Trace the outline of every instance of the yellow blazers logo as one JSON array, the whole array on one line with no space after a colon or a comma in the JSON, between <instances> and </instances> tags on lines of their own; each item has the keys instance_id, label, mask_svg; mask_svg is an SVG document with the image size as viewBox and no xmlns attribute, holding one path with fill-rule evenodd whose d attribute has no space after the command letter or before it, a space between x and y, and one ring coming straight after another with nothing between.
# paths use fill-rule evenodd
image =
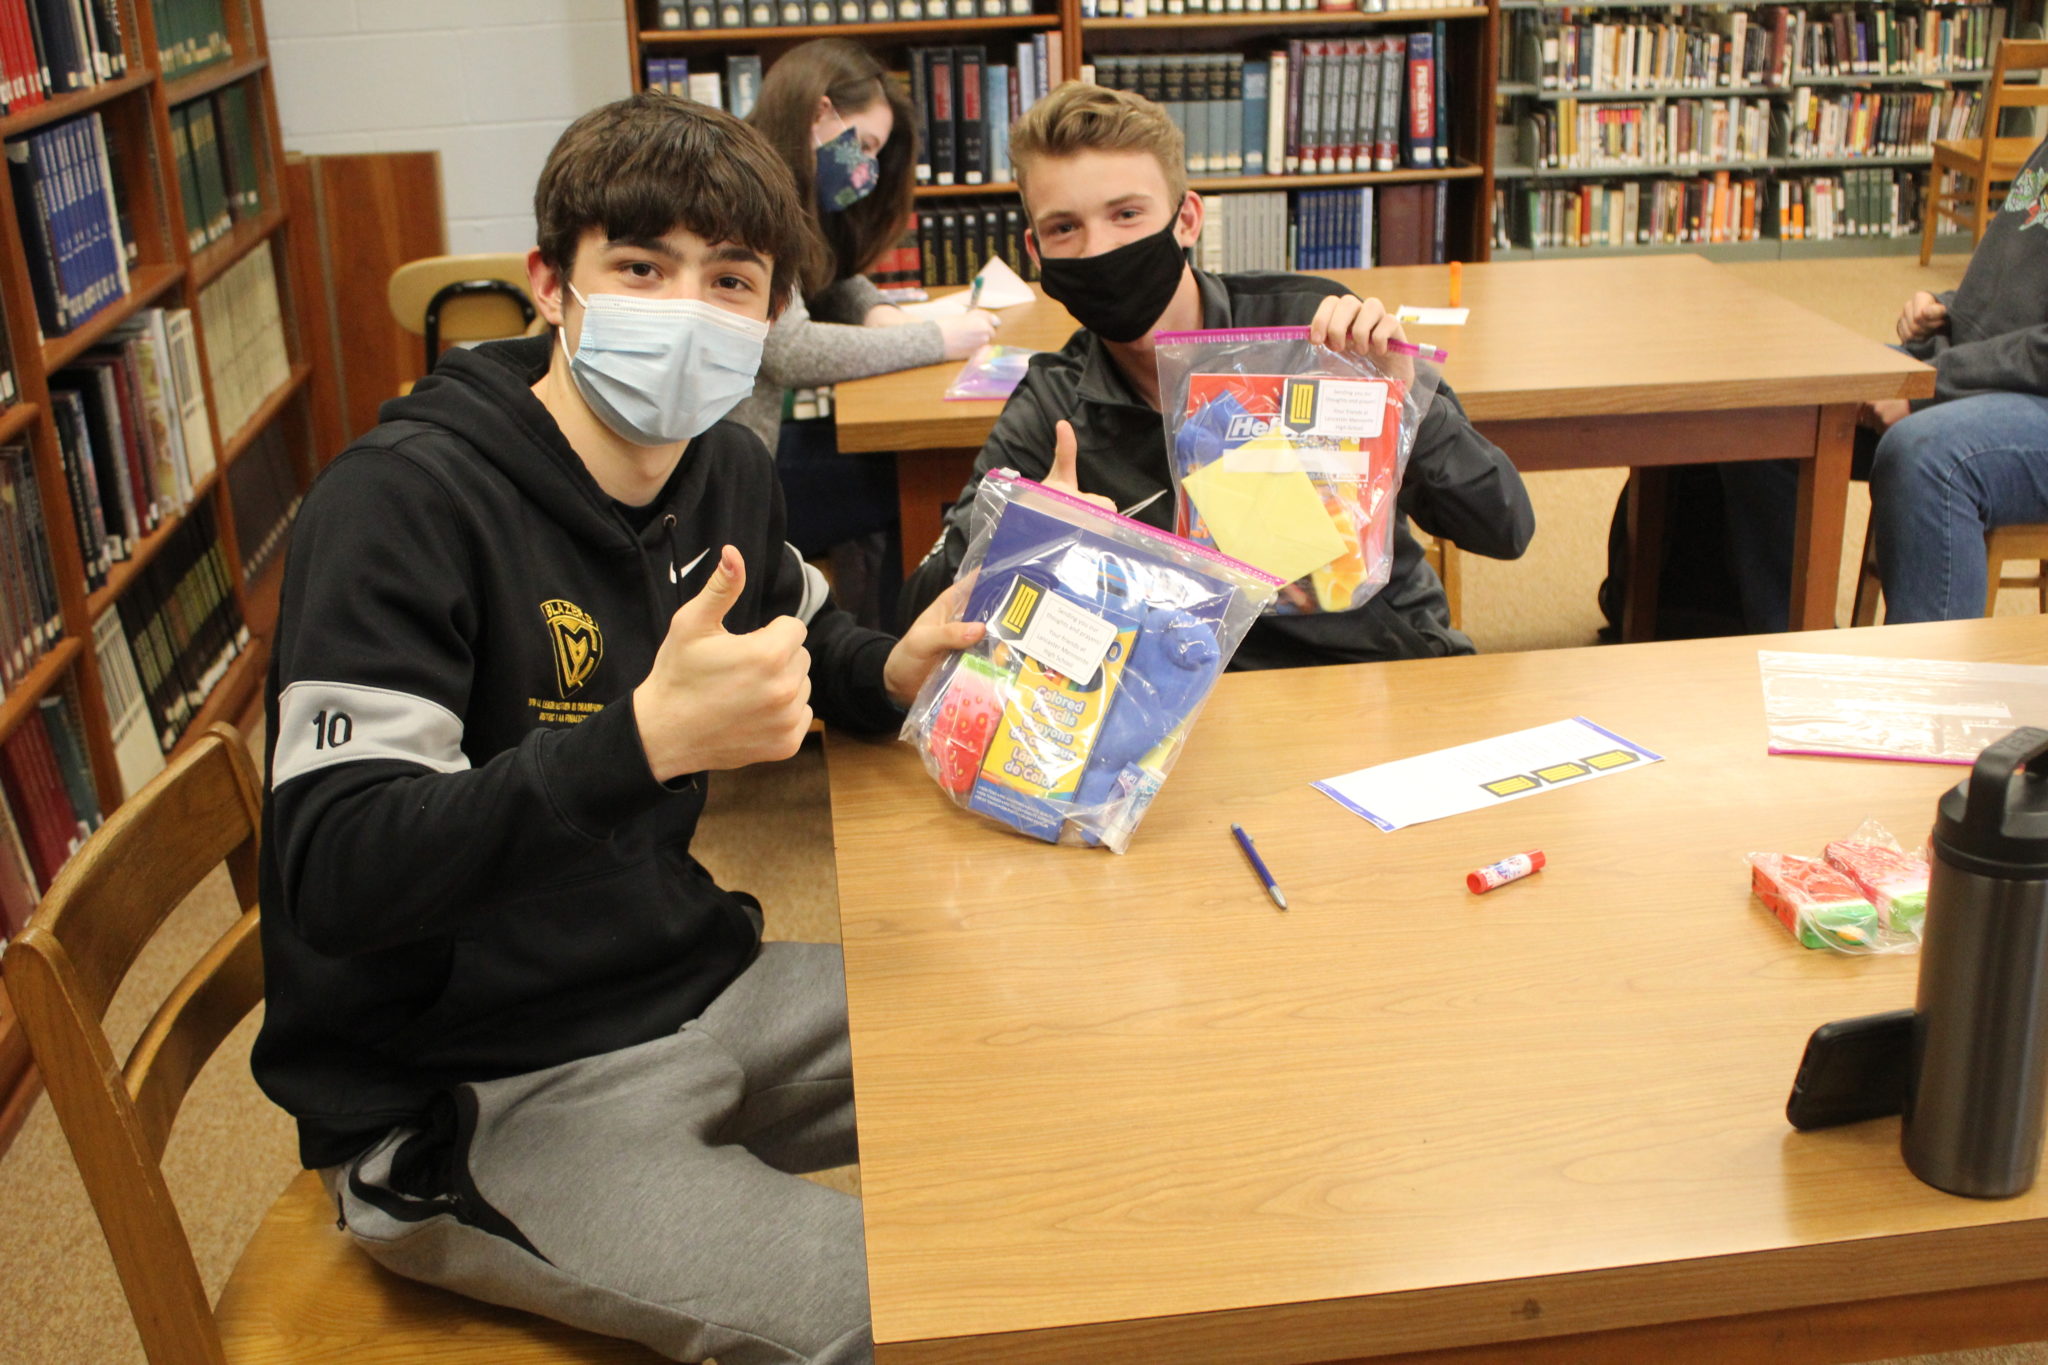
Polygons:
<instances>
[{"instance_id":1,"label":"yellow blazers logo","mask_svg":"<svg viewBox=\"0 0 2048 1365\"><path fill-rule=\"evenodd\" d=\"M1319 387L1315 380L1290 378L1286 381L1283 400L1283 426L1300 433L1315 427L1318 407Z\"/></svg>"},{"instance_id":2,"label":"yellow blazers logo","mask_svg":"<svg viewBox=\"0 0 2048 1365\"><path fill-rule=\"evenodd\" d=\"M552 641L560 696L565 699L577 692L595 671L603 656L603 643L601 631L592 616L567 600L553 599L540 604Z\"/></svg>"}]
</instances>

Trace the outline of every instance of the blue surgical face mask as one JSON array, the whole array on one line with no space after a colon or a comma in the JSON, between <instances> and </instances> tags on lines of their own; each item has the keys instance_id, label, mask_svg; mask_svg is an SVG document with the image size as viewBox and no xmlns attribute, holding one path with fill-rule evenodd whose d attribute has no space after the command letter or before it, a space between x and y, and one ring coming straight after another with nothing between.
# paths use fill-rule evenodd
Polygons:
<instances>
[{"instance_id":1,"label":"blue surgical face mask","mask_svg":"<svg viewBox=\"0 0 2048 1365\"><path fill-rule=\"evenodd\" d=\"M639 445L658 446L690 440L714 424L753 389L769 325L697 300L594 294L586 299L570 284L569 290L585 308L578 349L570 355L564 334L560 342L573 379L590 408L619 437Z\"/></svg>"},{"instance_id":2,"label":"blue surgical face mask","mask_svg":"<svg viewBox=\"0 0 2048 1365\"><path fill-rule=\"evenodd\" d=\"M820 211L828 214L843 211L867 196L877 187L879 180L879 164L876 156L861 147L858 130L849 124L843 131L817 147L815 181L816 197Z\"/></svg>"}]
</instances>

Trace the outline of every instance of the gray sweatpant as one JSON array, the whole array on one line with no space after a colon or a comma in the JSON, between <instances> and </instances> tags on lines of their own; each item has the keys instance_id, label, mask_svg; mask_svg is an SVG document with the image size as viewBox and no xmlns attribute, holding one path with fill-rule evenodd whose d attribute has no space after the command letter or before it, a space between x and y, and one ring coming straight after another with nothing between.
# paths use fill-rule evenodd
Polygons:
<instances>
[{"instance_id":1,"label":"gray sweatpant","mask_svg":"<svg viewBox=\"0 0 2048 1365\"><path fill-rule=\"evenodd\" d=\"M774 942L703 1014L670 1037L525 1075L458 1088L455 1105L470 1133L447 1199L401 1196L388 1185L394 1154L416 1129L395 1130L349 1165L328 1172L349 1231L370 1256L397 1273L598 1332L637 1340L679 1361L716 1357L721 1365L865 1365L872 1357L860 1202L794 1174L850 1163L856 1154L842 959L838 947Z\"/></svg>"}]
</instances>

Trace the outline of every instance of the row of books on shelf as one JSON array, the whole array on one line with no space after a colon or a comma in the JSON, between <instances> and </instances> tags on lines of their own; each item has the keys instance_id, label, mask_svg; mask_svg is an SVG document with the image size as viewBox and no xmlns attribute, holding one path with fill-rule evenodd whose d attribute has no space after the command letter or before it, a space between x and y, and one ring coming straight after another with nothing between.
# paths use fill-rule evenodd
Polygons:
<instances>
[{"instance_id":1,"label":"row of books on shelf","mask_svg":"<svg viewBox=\"0 0 2048 1365\"><path fill-rule=\"evenodd\" d=\"M64 865L103 821L87 755L80 706L75 687L68 684L41 699L0 745L0 901L0 939L17 935Z\"/></svg>"},{"instance_id":2,"label":"row of books on shelf","mask_svg":"<svg viewBox=\"0 0 2048 1365\"><path fill-rule=\"evenodd\" d=\"M154 0L153 6L160 67L165 79L176 79L204 67L228 60L232 54L222 0Z\"/></svg>"},{"instance_id":3,"label":"row of books on shelf","mask_svg":"<svg viewBox=\"0 0 2048 1365\"><path fill-rule=\"evenodd\" d=\"M1555 250L1880 237L1917 236L1921 226L1921 186L1917 171L1871 168L1782 175L1739 172L1670 179L1496 189L1495 246Z\"/></svg>"},{"instance_id":4,"label":"row of books on shelf","mask_svg":"<svg viewBox=\"0 0 2048 1365\"><path fill-rule=\"evenodd\" d=\"M24 446L0 447L0 682L11 690L62 637L62 621L43 503L30 451Z\"/></svg>"},{"instance_id":5,"label":"row of books on shelf","mask_svg":"<svg viewBox=\"0 0 2048 1365\"><path fill-rule=\"evenodd\" d=\"M0 113L12 113L42 104L52 97L78 91L125 75L128 67L118 22L118 0L0 0Z\"/></svg>"},{"instance_id":6,"label":"row of books on shelf","mask_svg":"<svg viewBox=\"0 0 2048 1365\"><path fill-rule=\"evenodd\" d=\"M1205 196L1205 223L1195 258L1201 268L1212 272L1320 270L1437 263L1445 261L1446 188L1440 181L1410 184L1314 190L1216 194Z\"/></svg>"},{"instance_id":7,"label":"row of books on shelf","mask_svg":"<svg viewBox=\"0 0 2048 1365\"><path fill-rule=\"evenodd\" d=\"M1013 198L1003 202L953 200L921 207L907 231L868 273L876 283L888 288L966 286L982 263L999 256L1024 279L1035 280L1038 273L1024 246L1025 221L1021 205Z\"/></svg>"},{"instance_id":8,"label":"row of books on shelf","mask_svg":"<svg viewBox=\"0 0 2048 1365\"><path fill-rule=\"evenodd\" d=\"M4 307L0 307L0 409L12 404L18 399L20 392L14 367L11 341Z\"/></svg>"},{"instance_id":9,"label":"row of books on shelf","mask_svg":"<svg viewBox=\"0 0 2048 1365\"><path fill-rule=\"evenodd\" d=\"M243 429L263 403L289 381L291 367L271 246L267 241L249 252L198 294L198 311L206 340L207 371L211 384L218 429L227 440Z\"/></svg>"},{"instance_id":10,"label":"row of books on shelf","mask_svg":"<svg viewBox=\"0 0 2048 1365\"><path fill-rule=\"evenodd\" d=\"M104 586L114 564L130 559L142 538L191 507L216 465L189 310L146 309L122 325L105 342L50 376L52 410L73 521L89 590Z\"/></svg>"},{"instance_id":11,"label":"row of books on shelf","mask_svg":"<svg viewBox=\"0 0 2048 1365\"><path fill-rule=\"evenodd\" d=\"M688 0L680 3L658 3L653 9L651 31L743 30L749 28L884 24L978 18L1031 17L1035 12L1032 0Z\"/></svg>"},{"instance_id":12,"label":"row of books on shelf","mask_svg":"<svg viewBox=\"0 0 2048 1365\"><path fill-rule=\"evenodd\" d=\"M1189 173L1210 176L1391 171L1404 164L1417 168L1449 166L1448 93L1440 57L1445 51L1446 25L1439 23L1429 30L1359 39L1298 40L1255 59L1235 54L1099 57L1082 75L1104 86L1134 91L1161 105L1187 138Z\"/></svg>"},{"instance_id":13,"label":"row of books on shelf","mask_svg":"<svg viewBox=\"0 0 2048 1365\"><path fill-rule=\"evenodd\" d=\"M1933 141L1978 135L1985 105L1981 90L1971 89L1907 93L1862 91L1831 93L1802 88L1790 106L1786 154L1799 157L1890 156L1930 156Z\"/></svg>"},{"instance_id":14,"label":"row of books on shelf","mask_svg":"<svg viewBox=\"0 0 2048 1365\"><path fill-rule=\"evenodd\" d=\"M94 643L124 793L131 795L157 771L250 638L232 589L211 501L198 504L110 610L94 621Z\"/></svg>"},{"instance_id":15,"label":"row of books on shelf","mask_svg":"<svg viewBox=\"0 0 2048 1365\"><path fill-rule=\"evenodd\" d=\"M1170 18L1188 15L1315 11L1325 13L1379 13L1442 8L1445 0L1325 0L1322 4L1315 0L1081 0L1082 19L1106 18L1125 19Z\"/></svg>"},{"instance_id":16,"label":"row of books on shelf","mask_svg":"<svg viewBox=\"0 0 2048 1365\"><path fill-rule=\"evenodd\" d=\"M126 295L135 252L121 181L114 173L107 127L97 110L83 116L54 124L7 143L5 149L19 228L40 326L45 336L62 335Z\"/></svg>"},{"instance_id":17,"label":"row of books on shelf","mask_svg":"<svg viewBox=\"0 0 2048 1365\"><path fill-rule=\"evenodd\" d=\"M257 124L250 109L248 88L239 82L170 109L171 137L184 211L184 226L190 250L196 251L226 235L238 223L262 214L264 202L256 140Z\"/></svg>"},{"instance_id":18,"label":"row of books on shelf","mask_svg":"<svg viewBox=\"0 0 2048 1365\"><path fill-rule=\"evenodd\" d=\"M279 423L268 425L231 466L228 476L238 550L245 584L257 578L282 550L302 496L297 461Z\"/></svg>"},{"instance_id":19,"label":"row of books on shelf","mask_svg":"<svg viewBox=\"0 0 2048 1365\"><path fill-rule=\"evenodd\" d=\"M1569 98L1524 114L1517 131L1518 152L1524 165L1573 169L1649 167L1791 157L1833 158L1927 156L1933 139L1968 136L1981 118L1981 92L1972 90L1905 92L1848 91L1833 93L1804 89L1788 105L1764 98L1660 98L1621 102L1584 102Z\"/></svg>"},{"instance_id":20,"label":"row of books on shelf","mask_svg":"<svg viewBox=\"0 0 2048 1365\"><path fill-rule=\"evenodd\" d=\"M199 505L120 599L94 621L92 641L123 799L131 797L165 766L166 758L250 640L229 582L210 503ZM70 856L103 821L88 758L80 697L69 677L37 702L0 746L0 940L19 932ZM287 525L296 497L280 513Z\"/></svg>"},{"instance_id":21,"label":"row of books on shelf","mask_svg":"<svg viewBox=\"0 0 2048 1365\"><path fill-rule=\"evenodd\" d=\"M1971 73L1987 68L1996 39L2003 33L2004 11L1989 5L1956 6L1915 12L1858 4L1828 11L1774 6L1759 10L1686 11L1684 17L1608 16L1569 10L1563 19L1526 11L1511 14L1509 79L1535 84L1544 90L1693 90L1788 87L1814 77Z\"/></svg>"},{"instance_id":22,"label":"row of books on shelf","mask_svg":"<svg viewBox=\"0 0 2048 1365\"><path fill-rule=\"evenodd\" d=\"M1206 217L1195 259L1208 271L1305 270L1444 262L1448 187L1440 181L1372 187L1205 195ZM1025 225L1021 205L1011 203L949 203L920 209L914 229L870 273L879 285L936 288L966 286L982 261L999 256L1027 280L1038 276L1022 242Z\"/></svg>"},{"instance_id":23,"label":"row of books on shelf","mask_svg":"<svg viewBox=\"0 0 2048 1365\"><path fill-rule=\"evenodd\" d=\"M761 58L755 54L729 54L721 62L700 60L694 72L688 58L648 56L643 59L644 88L660 90L721 109L742 119L750 115L758 94L763 73Z\"/></svg>"},{"instance_id":24,"label":"row of books on shelf","mask_svg":"<svg viewBox=\"0 0 2048 1365\"><path fill-rule=\"evenodd\" d=\"M1001 183L1010 180L1009 126L1057 84L1064 58L1062 39L1058 33L1038 33L1014 43L1012 63L991 62L985 46L917 47L908 51L911 98L922 122L914 172L918 183L947 186Z\"/></svg>"}]
</instances>

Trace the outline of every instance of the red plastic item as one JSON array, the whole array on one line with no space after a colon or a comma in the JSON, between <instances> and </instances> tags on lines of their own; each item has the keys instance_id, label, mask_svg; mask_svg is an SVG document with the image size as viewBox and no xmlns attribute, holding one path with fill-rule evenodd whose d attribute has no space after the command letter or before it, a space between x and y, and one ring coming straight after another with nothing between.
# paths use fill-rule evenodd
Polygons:
<instances>
[{"instance_id":1,"label":"red plastic item","mask_svg":"<svg viewBox=\"0 0 2048 1365\"><path fill-rule=\"evenodd\" d=\"M929 736L930 750L938 764L938 779L944 790L963 795L972 789L1004 708L993 682L962 668L956 671L936 709Z\"/></svg>"}]
</instances>

